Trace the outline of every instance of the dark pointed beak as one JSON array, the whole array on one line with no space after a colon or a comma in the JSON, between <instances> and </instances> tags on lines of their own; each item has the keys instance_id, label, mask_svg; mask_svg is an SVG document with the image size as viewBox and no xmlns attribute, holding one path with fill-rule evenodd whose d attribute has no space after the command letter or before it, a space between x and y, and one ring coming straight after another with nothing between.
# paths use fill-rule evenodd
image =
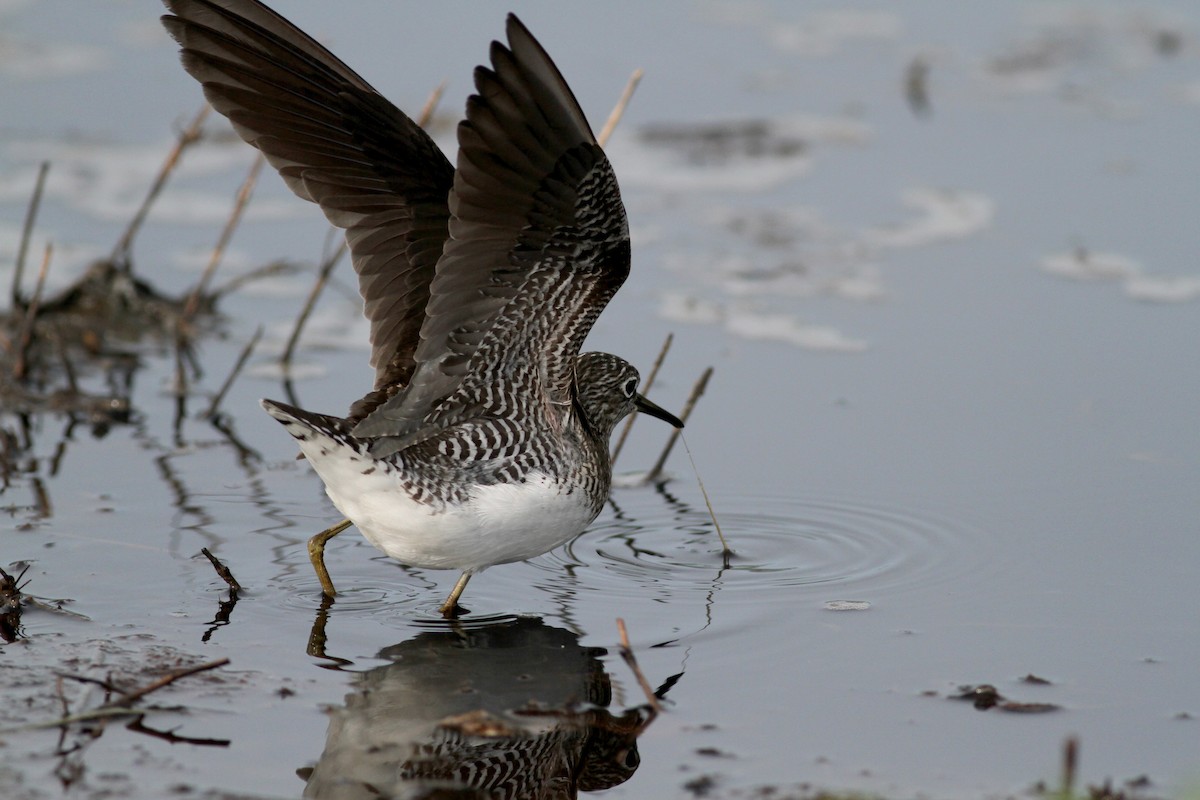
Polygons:
<instances>
[{"instance_id":1,"label":"dark pointed beak","mask_svg":"<svg viewBox=\"0 0 1200 800\"><path fill-rule=\"evenodd\" d=\"M675 416L638 393L634 395L634 404L638 411L657 418L666 422L678 429L684 429L684 423Z\"/></svg>"}]
</instances>

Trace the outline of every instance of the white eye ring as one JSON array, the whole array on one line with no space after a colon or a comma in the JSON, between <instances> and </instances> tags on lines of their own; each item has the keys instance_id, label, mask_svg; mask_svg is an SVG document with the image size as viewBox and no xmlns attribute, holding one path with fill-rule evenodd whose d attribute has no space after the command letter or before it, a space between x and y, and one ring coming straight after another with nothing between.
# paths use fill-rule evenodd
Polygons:
<instances>
[{"instance_id":1,"label":"white eye ring","mask_svg":"<svg viewBox=\"0 0 1200 800\"><path fill-rule=\"evenodd\" d=\"M630 378L625 382L623 389L624 392L627 397L632 398L636 392L638 381L636 378Z\"/></svg>"}]
</instances>

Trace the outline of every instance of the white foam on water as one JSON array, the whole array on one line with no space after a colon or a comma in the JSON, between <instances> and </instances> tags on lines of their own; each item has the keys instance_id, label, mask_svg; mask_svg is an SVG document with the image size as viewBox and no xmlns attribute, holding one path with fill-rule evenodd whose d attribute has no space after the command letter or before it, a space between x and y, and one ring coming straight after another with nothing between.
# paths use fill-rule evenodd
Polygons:
<instances>
[{"instance_id":1,"label":"white foam on water","mask_svg":"<svg viewBox=\"0 0 1200 800\"><path fill-rule=\"evenodd\" d=\"M1045 272L1061 277L1078 281L1099 281L1128 279L1139 274L1142 270L1141 264L1130 258L1114 253L1078 248L1070 252L1054 254L1043 257L1040 266Z\"/></svg>"},{"instance_id":2,"label":"white foam on water","mask_svg":"<svg viewBox=\"0 0 1200 800\"><path fill-rule=\"evenodd\" d=\"M174 143L168 140L155 145L110 143L93 141L24 141L15 141L5 145L4 160L22 164L0 175L0 203L25 204L33 191L40 161L50 161L42 202L57 201L92 218L112 223L127 223L138 210ZM246 146L231 141L227 143L202 143L188 149L177 165L168 188L151 208L150 219L208 227L225 221L230 214L236 190L236 183L211 191L186 188L186 179L226 174L244 174L254 155ZM258 198L247 206L244 217L256 220L293 218L304 212L304 205L287 198L277 200Z\"/></svg>"},{"instance_id":3,"label":"white foam on water","mask_svg":"<svg viewBox=\"0 0 1200 800\"><path fill-rule=\"evenodd\" d=\"M866 341L850 337L833 327L802 322L797 315L784 312L768 311L750 304L721 304L692 295L672 292L664 295L659 310L660 316L671 321L693 324L720 324L727 332L744 339L782 342L810 351L853 353L865 351L868 346Z\"/></svg>"},{"instance_id":4,"label":"white foam on water","mask_svg":"<svg viewBox=\"0 0 1200 800\"><path fill-rule=\"evenodd\" d=\"M904 222L889 226L869 229L863 235L864 242L871 246L892 248L913 247L966 238L989 227L995 216L995 203L989 196L977 192L920 187L915 187L904 191L901 204L916 212L916 216Z\"/></svg>"},{"instance_id":5,"label":"white foam on water","mask_svg":"<svg viewBox=\"0 0 1200 800\"><path fill-rule=\"evenodd\" d=\"M1156 276L1139 275L1128 278L1123 286L1124 293L1131 298L1139 301L1168 304L1189 302L1200 299L1200 276Z\"/></svg>"}]
</instances>

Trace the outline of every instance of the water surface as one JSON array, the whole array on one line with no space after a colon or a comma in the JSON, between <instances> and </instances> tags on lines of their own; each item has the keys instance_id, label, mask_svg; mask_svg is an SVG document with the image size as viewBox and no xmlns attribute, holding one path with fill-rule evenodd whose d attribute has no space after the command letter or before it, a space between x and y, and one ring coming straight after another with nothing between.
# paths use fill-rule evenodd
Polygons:
<instances>
[{"instance_id":1,"label":"water surface","mask_svg":"<svg viewBox=\"0 0 1200 800\"><path fill-rule=\"evenodd\" d=\"M300 267L229 294L195 355L202 368L177 426L170 342L133 343L132 422L95 433L56 414L0 417L15 465L0 494L0 567L30 563L27 591L87 616L86 620L27 608L23 639L0 648L4 729L61 714L55 671L145 682L177 665L230 658L230 665L164 689L154 702L189 712L149 714L146 724L229 746L175 743L113 725L72 754L55 756L56 730L2 734L0 785L6 797L95 796L162 797L171 787L269 797L317 795L350 737L429 736L374 726L363 687L381 685L381 716L400 719L415 695L450 717L475 655L492 654L551 703L592 701L597 719L523 720L568 742L626 731L647 701L617 650L622 617L642 670L667 706L636 738L640 766L606 791L620 797L685 797L708 785L718 797L774 785L963 797L1004 795L1056 777L1062 740L1080 736L1082 780L1150 778L1154 791L1174 796L1197 785L1200 520L1200 287L1196 134L1200 126L1200 18L1188 3L924 4L675 3L564 10L550 2L512 5L555 57L593 120L599 124L635 66L648 73L609 149L634 227L635 271L588 341L648 368L668 331L676 342L651 397L677 409L704 366L716 372L687 429L688 442L735 555L726 564L685 453L677 447L664 487L618 487L611 506L575 543L528 563L495 568L471 582L465 633L451 634L432 617L456 576L401 568L350 532L333 541L327 561L343 595L324 609L303 542L337 519L317 480L255 399L284 396L276 363L327 237L322 217L265 175L217 281L281 258ZM147 3L71 7L14 3L0 12L0 285L5 286L38 161L53 164L31 252L55 243L50 289L65 286L111 249L199 96ZM445 78L449 83L435 132L448 148L471 70L502 30L502 10L421 9L362 2L333 15L322 3L296 2L287 11L409 111ZM188 154L134 248L135 271L162 291L179 294L196 281L251 155L219 135ZM337 413L369 386L365 329L346 267L319 304L298 356L294 385L305 407ZM236 441L197 416L259 324L265 339L222 406ZM984 682L1014 701L1058 705L1053 714L982 712L949 697ZM638 422L617 471L646 469L668 433L651 419ZM233 608L201 547L229 564L245 588ZM98 705L97 687L68 680L62 691L72 711ZM447 673L397 667L414 651ZM500 715L514 695L483 685ZM99 389L102 369L81 378ZM568 655L547 661L547 643Z\"/></svg>"}]
</instances>

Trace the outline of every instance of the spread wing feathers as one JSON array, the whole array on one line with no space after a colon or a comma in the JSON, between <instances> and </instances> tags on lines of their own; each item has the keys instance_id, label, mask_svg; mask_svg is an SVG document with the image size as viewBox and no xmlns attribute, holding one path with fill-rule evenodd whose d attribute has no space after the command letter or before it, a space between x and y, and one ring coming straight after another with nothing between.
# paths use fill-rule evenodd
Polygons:
<instances>
[{"instance_id":1,"label":"spread wing feathers","mask_svg":"<svg viewBox=\"0 0 1200 800\"><path fill-rule=\"evenodd\" d=\"M477 93L468 100L467 117L458 127L459 153L450 206L449 238L438 267L416 357L417 367L410 389L379 407L353 430L358 437L388 437L371 448L378 457L402 448L471 413L499 416L517 412L522 403L505 403L506 385L531 386L553 404L570 403L574 359L594 320L629 274L629 228L615 177L573 94L546 52L514 15L507 20L508 47L494 41L490 52L492 69L478 67L475 74ZM533 377L517 373L532 367Z\"/></svg>"},{"instance_id":2,"label":"spread wing feathers","mask_svg":"<svg viewBox=\"0 0 1200 800\"><path fill-rule=\"evenodd\" d=\"M345 230L371 330L371 364L376 369L375 390L352 409L352 418L365 415L374 404L409 382L437 261L446 239L449 214L447 200L454 178L453 167L428 135L340 60L282 17L253 0L164 0L172 15L162 21L181 46L183 67L202 84L211 106L229 118L241 138L261 150L296 195L319 204L331 223Z\"/></svg>"}]
</instances>

